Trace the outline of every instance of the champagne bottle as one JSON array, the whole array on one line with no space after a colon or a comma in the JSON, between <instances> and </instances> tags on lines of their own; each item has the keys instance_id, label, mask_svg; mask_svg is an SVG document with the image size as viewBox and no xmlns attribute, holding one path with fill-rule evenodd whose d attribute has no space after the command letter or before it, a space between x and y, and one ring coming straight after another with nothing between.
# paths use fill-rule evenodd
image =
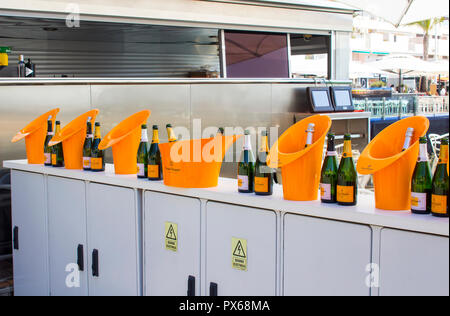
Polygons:
<instances>
[{"instance_id":1,"label":"champagne bottle","mask_svg":"<svg viewBox=\"0 0 450 316\"><path fill-rule=\"evenodd\" d=\"M255 193L257 195L273 195L273 173L272 169L267 166L267 159L269 152L268 134L267 131L263 131L261 137L261 145L258 154L255 166L255 181L254 179Z\"/></svg>"},{"instance_id":2,"label":"champagne bottle","mask_svg":"<svg viewBox=\"0 0 450 316\"><path fill-rule=\"evenodd\" d=\"M148 170L148 141L147 126L148 125L144 124L141 127L141 139L138 150L137 155L137 168L138 166L137 177L140 178L147 178Z\"/></svg>"},{"instance_id":3,"label":"champagne bottle","mask_svg":"<svg viewBox=\"0 0 450 316\"><path fill-rule=\"evenodd\" d=\"M171 124L167 124L166 126L168 137L168 139L170 143L178 141L177 140L177 138L173 130L173 128Z\"/></svg>"},{"instance_id":4,"label":"champagne bottle","mask_svg":"<svg viewBox=\"0 0 450 316\"><path fill-rule=\"evenodd\" d=\"M320 185L321 201L324 203L337 203L337 197L336 193L337 187L337 175L338 171L337 160L337 153L335 149L335 135L331 133L327 135L328 140L327 151L326 155L321 172Z\"/></svg>"},{"instance_id":5,"label":"champagne bottle","mask_svg":"<svg viewBox=\"0 0 450 316\"><path fill-rule=\"evenodd\" d=\"M44 145L44 150L45 160L44 165L49 166L53 165L52 164L52 151L53 151L52 147L48 146L49 141L50 141L54 134L53 131L53 123L51 119L52 118L49 118L48 123L47 134Z\"/></svg>"},{"instance_id":6,"label":"champagne bottle","mask_svg":"<svg viewBox=\"0 0 450 316\"><path fill-rule=\"evenodd\" d=\"M447 168L448 160L448 139L442 139L441 142L439 160L438 165L435 172L432 183L432 204L431 209L432 215L439 217L448 217L448 206L449 184L449 180Z\"/></svg>"},{"instance_id":7,"label":"champagne bottle","mask_svg":"<svg viewBox=\"0 0 450 316\"><path fill-rule=\"evenodd\" d=\"M61 142L53 146L52 147L52 166L55 167L62 167L64 166L63 147L62 142ZM60 121L56 121L55 124L55 136L59 133L61 129L60 125Z\"/></svg>"},{"instance_id":8,"label":"champagne bottle","mask_svg":"<svg viewBox=\"0 0 450 316\"><path fill-rule=\"evenodd\" d=\"M83 151L83 169L86 170L91 170L91 153L93 141L92 127L92 123L88 121L87 124L87 130L86 137L84 142Z\"/></svg>"},{"instance_id":9,"label":"champagne bottle","mask_svg":"<svg viewBox=\"0 0 450 316\"><path fill-rule=\"evenodd\" d=\"M412 178L411 187L411 209L412 213L421 214L429 214L431 211L431 202L432 180L432 175L430 165L428 161L427 142L427 137L421 137L419 141L420 145L420 149L418 161L416 165Z\"/></svg>"},{"instance_id":10,"label":"champagne bottle","mask_svg":"<svg viewBox=\"0 0 450 316\"><path fill-rule=\"evenodd\" d=\"M217 136L223 136L225 135L225 131L223 127L220 127L218 130L216 137Z\"/></svg>"},{"instance_id":11,"label":"champagne bottle","mask_svg":"<svg viewBox=\"0 0 450 316\"><path fill-rule=\"evenodd\" d=\"M337 175L337 200L338 204L343 205L349 206L357 204L357 175L352 155L351 135L347 133L344 137L344 145L343 156L342 156Z\"/></svg>"},{"instance_id":12,"label":"champagne bottle","mask_svg":"<svg viewBox=\"0 0 450 316\"><path fill-rule=\"evenodd\" d=\"M24 57L23 55L19 55L19 62L17 67L17 71L18 77L23 78L25 77L25 68Z\"/></svg>"},{"instance_id":13,"label":"champagne bottle","mask_svg":"<svg viewBox=\"0 0 450 316\"><path fill-rule=\"evenodd\" d=\"M238 165L238 191L241 193L254 193L254 183L255 165L255 161L251 146L251 137L250 132L246 129L245 134L244 145L239 164Z\"/></svg>"},{"instance_id":14,"label":"champagne bottle","mask_svg":"<svg viewBox=\"0 0 450 316\"><path fill-rule=\"evenodd\" d=\"M306 148L312 144L313 142L313 134L315 130L315 125L314 123L310 123L308 126L307 131L306 129L307 137L305 147Z\"/></svg>"},{"instance_id":15,"label":"champagne bottle","mask_svg":"<svg viewBox=\"0 0 450 316\"><path fill-rule=\"evenodd\" d=\"M148 155L148 166L147 175L148 179L154 181L158 181L163 179L163 172L162 165L161 156L159 148L159 133L158 126L154 124L153 128L153 132L152 143Z\"/></svg>"},{"instance_id":16,"label":"champagne bottle","mask_svg":"<svg viewBox=\"0 0 450 316\"><path fill-rule=\"evenodd\" d=\"M97 122L95 124L95 130L94 139L91 151L91 171L97 172L106 170L105 169L104 152L103 150L99 150L98 146L101 141L101 137L100 124L101 123Z\"/></svg>"},{"instance_id":17,"label":"champagne bottle","mask_svg":"<svg viewBox=\"0 0 450 316\"><path fill-rule=\"evenodd\" d=\"M407 128L406 134L405 137L404 146L403 144L402 152L407 150L410 147L411 141L412 138L414 133L414 129L410 127L411 128Z\"/></svg>"}]
</instances>

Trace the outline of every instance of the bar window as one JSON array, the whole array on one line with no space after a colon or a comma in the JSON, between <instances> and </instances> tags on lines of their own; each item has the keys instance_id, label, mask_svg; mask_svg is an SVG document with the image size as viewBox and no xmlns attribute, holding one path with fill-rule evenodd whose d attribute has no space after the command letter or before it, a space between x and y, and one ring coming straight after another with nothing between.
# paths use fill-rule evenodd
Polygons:
<instances>
[{"instance_id":1,"label":"bar window","mask_svg":"<svg viewBox=\"0 0 450 316\"><path fill-rule=\"evenodd\" d=\"M331 37L327 35L292 34L290 34L291 60L290 61L292 78L322 78L329 79L330 69L330 43Z\"/></svg>"},{"instance_id":2,"label":"bar window","mask_svg":"<svg viewBox=\"0 0 450 316\"><path fill-rule=\"evenodd\" d=\"M228 78L289 78L288 44L286 34L255 32L231 31L224 31L225 43L226 74Z\"/></svg>"}]
</instances>

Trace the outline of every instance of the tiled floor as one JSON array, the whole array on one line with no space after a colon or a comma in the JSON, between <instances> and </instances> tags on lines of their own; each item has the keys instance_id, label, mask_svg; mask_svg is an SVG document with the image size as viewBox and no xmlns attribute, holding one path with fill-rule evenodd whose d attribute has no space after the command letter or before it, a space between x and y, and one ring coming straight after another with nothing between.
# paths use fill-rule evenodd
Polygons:
<instances>
[{"instance_id":1,"label":"tiled floor","mask_svg":"<svg viewBox=\"0 0 450 316\"><path fill-rule=\"evenodd\" d=\"M9 258L8 260L0 261L0 296L8 296L12 295L13 291L13 275L12 262Z\"/></svg>"}]
</instances>

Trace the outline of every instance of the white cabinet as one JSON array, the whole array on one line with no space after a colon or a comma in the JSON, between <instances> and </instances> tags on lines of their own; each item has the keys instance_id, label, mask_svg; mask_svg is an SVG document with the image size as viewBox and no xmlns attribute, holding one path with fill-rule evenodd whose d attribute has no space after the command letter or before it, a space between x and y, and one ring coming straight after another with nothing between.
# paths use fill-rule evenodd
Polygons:
<instances>
[{"instance_id":1,"label":"white cabinet","mask_svg":"<svg viewBox=\"0 0 450 316\"><path fill-rule=\"evenodd\" d=\"M381 233L380 278L380 295L385 296L449 296L449 238L397 230L391 229L383 229Z\"/></svg>"},{"instance_id":2,"label":"white cabinet","mask_svg":"<svg viewBox=\"0 0 450 316\"><path fill-rule=\"evenodd\" d=\"M89 280L89 296L96 296L108 295L113 296L121 295L132 296L141 294L140 275L140 261L138 219L138 196L135 190L122 187L92 183L88 184L87 217Z\"/></svg>"},{"instance_id":3,"label":"white cabinet","mask_svg":"<svg viewBox=\"0 0 450 316\"><path fill-rule=\"evenodd\" d=\"M271 296L276 295L276 273L277 243L276 216L275 212L252 208L212 202L207 202L206 221L206 257L207 295L232 296Z\"/></svg>"},{"instance_id":4,"label":"white cabinet","mask_svg":"<svg viewBox=\"0 0 450 316\"><path fill-rule=\"evenodd\" d=\"M302 296L317 295L322 296L339 295L366 296L370 295L370 289L366 284L367 273L365 268L371 261L371 240L372 236L370 227L361 225L303 216L287 214L284 220L284 276L283 280L284 296Z\"/></svg>"},{"instance_id":5,"label":"white cabinet","mask_svg":"<svg viewBox=\"0 0 450 316\"><path fill-rule=\"evenodd\" d=\"M48 195L49 239L50 277L50 294L57 296L86 296L88 293L87 274L87 252L86 229L86 210L85 181L49 176L47 181Z\"/></svg>"},{"instance_id":6,"label":"white cabinet","mask_svg":"<svg viewBox=\"0 0 450 316\"><path fill-rule=\"evenodd\" d=\"M16 296L45 296L49 295L48 242L46 193L44 176L40 174L31 173L13 170L11 175L12 187L12 213L14 269L14 291Z\"/></svg>"},{"instance_id":7,"label":"white cabinet","mask_svg":"<svg viewBox=\"0 0 450 316\"><path fill-rule=\"evenodd\" d=\"M186 296L200 295L200 217L201 205L198 199L153 192L145 192L144 207L144 295L163 295Z\"/></svg>"}]
</instances>

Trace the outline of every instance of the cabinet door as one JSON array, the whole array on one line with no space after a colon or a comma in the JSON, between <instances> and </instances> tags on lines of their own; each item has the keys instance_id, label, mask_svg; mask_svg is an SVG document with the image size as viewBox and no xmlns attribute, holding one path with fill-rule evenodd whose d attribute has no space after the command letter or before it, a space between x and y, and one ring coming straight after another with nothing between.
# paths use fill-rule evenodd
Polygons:
<instances>
[{"instance_id":1,"label":"cabinet door","mask_svg":"<svg viewBox=\"0 0 450 316\"><path fill-rule=\"evenodd\" d=\"M87 289L87 259L86 226L86 209L85 184L83 181L49 176L48 183L49 241L50 267L50 289L51 295L60 296L84 296L88 294Z\"/></svg>"},{"instance_id":2,"label":"cabinet door","mask_svg":"<svg viewBox=\"0 0 450 316\"><path fill-rule=\"evenodd\" d=\"M366 226L316 218L289 214L285 215L284 230L284 295L291 296L304 296L315 295L322 296L339 295L366 296L370 295L370 289L366 284L369 275L365 268L371 261L371 240L372 236L370 227Z\"/></svg>"},{"instance_id":3,"label":"cabinet door","mask_svg":"<svg viewBox=\"0 0 450 316\"><path fill-rule=\"evenodd\" d=\"M385 296L449 296L449 238L396 230L392 229L383 229L381 233L380 283L380 295Z\"/></svg>"},{"instance_id":4,"label":"cabinet door","mask_svg":"<svg viewBox=\"0 0 450 316\"><path fill-rule=\"evenodd\" d=\"M271 211L237 206L219 203L209 202L207 206L207 228L206 253L207 295L232 296L272 296L276 294L276 244L277 240L276 229L276 214Z\"/></svg>"},{"instance_id":5,"label":"cabinet door","mask_svg":"<svg viewBox=\"0 0 450 316\"><path fill-rule=\"evenodd\" d=\"M144 269L145 279L144 286L146 295L171 295L180 296L193 295L200 295L200 211L201 205L198 199L189 198L178 196L152 192L145 192L144 228Z\"/></svg>"},{"instance_id":6,"label":"cabinet door","mask_svg":"<svg viewBox=\"0 0 450 316\"><path fill-rule=\"evenodd\" d=\"M140 285L139 280L140 276L139 259L137 198L135 190L127 188L90 183L88 187L88 208L87 217L89 271L89 296L131 296L140 295Z\"/></svg>"},{"instance_id":7,"label":"cabinet door","mask_svg":"<svg viewBox=\"0 0 450 316\"><path fill-rule=\"evenodd\" d=\"M16 296L49 296L48 244L47 216L45 182L43 175L13 170L11 175L12 187L12 225L13 229L14 281L14 291Z\"/></svg>"}]
</instances>

